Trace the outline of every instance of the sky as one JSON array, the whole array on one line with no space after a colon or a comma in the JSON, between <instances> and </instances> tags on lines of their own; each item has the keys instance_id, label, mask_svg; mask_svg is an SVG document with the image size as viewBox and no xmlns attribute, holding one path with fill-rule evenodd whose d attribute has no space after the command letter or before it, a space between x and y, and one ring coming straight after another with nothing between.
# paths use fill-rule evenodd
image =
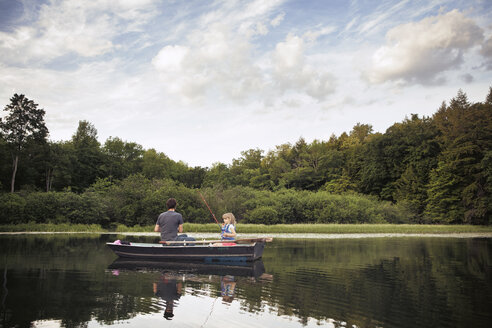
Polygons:
<instances>
[{"instance_id":1,"label":"sky","mask_svg":"<svg viewBox=\"0 0 492 328\"><path fill-rule=\"evenodd\" d=\"M459 89L464 91L471 102L483 102L492 84L492 0L445 1L441 0L410 1L304 0L293 1L271 0L247 1L167 0L0 0L0 107L5 108L15 93L23 94L46 111L45 120L52 141L69 141L81 120L89 121L96 127L101 145L110 137L138 143L145 149L153 148L176 161L182 161L191 166L209 167L218 162L229 164L248 149L261 149L266 153L285 143L293 144L302 137L309 143L316 139L321 141L351 130L358 123L372 125L374 132L384 133L391 125L415 114L431 117L443 103L455 97ZM9 113L2 111L0 117Z\"/></svg>"}]
</instances>

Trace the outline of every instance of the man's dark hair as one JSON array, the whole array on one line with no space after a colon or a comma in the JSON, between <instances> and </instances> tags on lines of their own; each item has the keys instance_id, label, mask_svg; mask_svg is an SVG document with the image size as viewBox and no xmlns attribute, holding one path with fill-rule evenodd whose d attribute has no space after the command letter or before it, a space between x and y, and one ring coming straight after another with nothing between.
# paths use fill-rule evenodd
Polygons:
<instances>
[{"instance_id":1,"label":"man's dark hair","mask_svg":"<svg viewBox=\"0 0 492 328\"><path fill-rule=\"evenodd\" d=\"M176 199L172 198L171 198L167 200L166 205L168 209L174 209L176 207L177 203Z\"/></svg>"}]
</instances>

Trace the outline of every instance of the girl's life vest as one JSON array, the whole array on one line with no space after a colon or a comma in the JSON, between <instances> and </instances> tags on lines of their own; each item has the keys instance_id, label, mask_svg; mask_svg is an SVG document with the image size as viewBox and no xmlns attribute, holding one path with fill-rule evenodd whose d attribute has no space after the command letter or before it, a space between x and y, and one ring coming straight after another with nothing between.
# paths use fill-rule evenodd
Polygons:
<instances>
[{"instance_id":1,"label":"girl's life vest","mask_svg":"<svg viewBox=\"0 0 492 328\"><path fill-rule=\"evenodd\" d=\"M220 229L222 230L221 235L221 240L235 240L235 238L233 237L228 237L224 236L224 233L232 233L231 228L232 227L234 227L234 225L230 224L226 224Z\"/></svg>"}]
</instances>

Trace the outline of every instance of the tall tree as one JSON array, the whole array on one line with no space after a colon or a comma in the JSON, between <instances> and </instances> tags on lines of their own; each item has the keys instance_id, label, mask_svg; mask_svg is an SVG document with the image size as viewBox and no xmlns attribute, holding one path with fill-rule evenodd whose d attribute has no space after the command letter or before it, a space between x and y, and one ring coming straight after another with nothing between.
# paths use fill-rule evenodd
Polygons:
<instances>
[{"instance_id":1,"label":"tall tree","mask_svg":"<svg viewBox=\"0 0 492 328\"><path fill-rule=\"evenodd\" d=\"M361 192L364 186L363 180L365 173L361 171L364 169L364 151L369 151L366 146L366 145L371 139L380 142L381 136L377 135L375 139L372 133L373 129L371 125L357 123L348 136L345 132L339 136L337 143L339 145L339 149L343 154L344 159L343 164L342 176L338 180L341 188L335 186L335 190L351 190ZM381 154L373 154L372 158L376 158ZM374 167L368 169L374 171ZM381 179L381 177L377 177L377 179ZM377 172L378 176L381 173ZM376 166L379 166L379 162ZM366 192L370 192L368 189Z\"/></svg>"},{"instance_id":2,"label":"tall tree","mask_svg":"<svg viewBox=\"0 0 492 328\"><path fill-rule=\"evenodd\" d=\"M45 143L48 134L48 130L45 124L44 119L45 112L44 109L39 109L37 104L23 95L14 94L14 96L10 99L11 103L4 108L4 111L10 112L4 119L0 119L0 129L3 133L3 137L10 147L12 158L11 192L15 191L15 182L19 161L19 156L29 142Z\"/></svg>"},{"instance_id":3,"label":"tall tree","mask_svg":"<svg viewBox=\"0 0 492 328\"><path fill-rule=\"evenodd\" d=\"M97 139L97 130L94 125L87 121L79 121L78 129L72 137L71 143L73 147L72 162L73 160L72 186L76 191L80 192L95 182L97 178L102 176L102 172L101 168L103 154L100 148L100 144Z\"/></svg>"},{"instance_id":4,"label":"tall tree","mask_svg":"<svg viewBox=\"0 0 492 328\"><path fill-rule=\"evenodd\" d=\"M115 138L110 137L106 141L103 148L103 151L105 155L103 169L106 175L111 179L122 179L132 174L136 174L141 171L143 155L144 151L141 145L133 142L126 142L117 137Z\"/></svg>"},{"instance_id":5,"label":"tall tree","mask_svg":"<svg viewBox=\"0 0 492 328\"><path fill-rule=\"evenodd\" d=\"M230 169L227 165L223 163L218 162L213 164L206 174L203 181L203 187L216 187L222 189L227 188L232 186L232 175Z\"/></svg>"},{"instance_id":6,"label":"tall tree","mask_svg":"<svg viewBox=\"0 0 492 328\"><path fill-rule=\"evenodd\" d=\"M429 199L426 209L427 215L436 221L441 222L482 224L488 224L490 214L487 204L490 198L487 185L488 173L485 166L488 162L486 155L490 150L492 142L492 130L491 105L487 103L470 104L465 94L460 90L456 97L452 99L448 107L443 106L434 116L434 121L440 133L438 140L441 145L442 151L439 157L437 166L432 172L428 190Z\"/></svg>"},{"instance_id":7,"label":"tall tree","mask_svg":"<svg viewBox=\"0 0 492 328\"><path fill-rule=\"evenodd\" d=\"M233 177L234 184L239 185L247 186L251 184L252 180L260 175L260 170L261 162L263 158L263 151L259 149L249 149L249 150L241 152L241 157L233 160L232 165L230 168L230 172Z\"/></svg>"},{"instance_id":8,"label":"tall tree","mask_svg":"<svg viewBox=\"0 0 492 328\"><path fill-rule=\"evenodd\" d=\"M275 150L270 150L263 159L261 165L262 169L268 172L265 176L273 185L269 187L271 188L281 185L284 186L281 180L282 176L287 173L291 170L290 160L291 146L290 144L277 145Z\"/></svg>"},{"instance_id":9,"label":"tall tree","mask_svg":"<svg viewBox=\"0 0 492 328\"><path fill-rule=\"evenodd\" d=\"M0 134L0 190L6 190L10 185L11 163L10 157L10 153L8 145L4 139Z\"/></svg>"},{"instance_id":10,"label":"tall tree","mask_svg":"<svg viewBox=\"0 0 492 328\"><path fill-rule=\"evenodd\" d=\"M349 152L349 163L355 163L354 167L358 167L355 181L357 182L359 191L365 194L370 194L375 195L388 200L388 195L384 192L386 187L392 183L392 177L388 166L390 159L385 152L389 147L390 139L387 135L375 134L363 139L357 139L364 143L360 146L355 146L351 147L355 152Z\"/></svg>"},{"instance_id":11,"label":"tall tree","mask_svg":"<svg viewBox=\"0 0 492 328\"><path fill-rule=\"evenodd\" d=\"M440 148L436 139L438 131L432 119L428 117L419 118L417 114L413 114L411 119L406 119L401 123L394 124L387 132L386 134L391 137L391 143L387 151L389 160L391 159L391 175L399 178L391 184L393 199L398 202L402 202L416 214L415 220L421 222L427 198L427 186L429 182L430 173L437 165L437 158L440 152Z\"/></svg>"},{"instance_id":12,"label":"tall tree","mask_svg":"<svg viewBox=\"0 0 492 328\"><path fill-rule=\"evenodd\" d=\"M73 172L74 152L73 144L70 142L49 142L46 148L44 178L45 176L45 185L46 191L56 190L60 190L71 185Z\"/></svg>"},{"instance_id":13,"label":"tall tree","mask_svg":"<svg viewBox=\"0 0 492 328\"><path fill-rule=\"evenodd\" d=\"M202 185L208 169L197 166L192 168L188 168L185 173L181 176L179 181L183 183L186 187L194 189L197 188L201 188Z\"/></svg>"},{"instance_id":14,"label":"tall tree","mask_svg":"<svg viewBox=\"0 0 492 328\"><path fill-rule=\"evenodd\" d=\"M142 171L145 177L149 179L158 179L171 178L171 170L173 162L167 155L161 152L158 152L152 148L145 151L143 154Z\"/></svg>"}]
</instances>

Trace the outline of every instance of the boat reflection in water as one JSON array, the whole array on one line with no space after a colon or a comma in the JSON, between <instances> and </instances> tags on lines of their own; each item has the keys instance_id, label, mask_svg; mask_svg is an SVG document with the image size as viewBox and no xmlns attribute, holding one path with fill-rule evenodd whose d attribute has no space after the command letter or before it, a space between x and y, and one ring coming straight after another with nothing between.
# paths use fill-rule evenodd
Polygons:
<instances>
[{"instance_id":1,"label":"boat reflection in water","mask_svg":"<svg viewBox=\"0 0 492 328\"><path fill-rule=\"evenodd\" d=\"M196 292L196 287L207 285L218 285L220 282L220 295L224 303L230 303L234 300L236 292L236 286L241 283L246 284L254 283L259 280L264 281L271 281L272 276L265 273L265 269L262 260L258 260L250 262L211 262L209 263L201 261L193 262L189 261L183 262L155 261L132 259L118 258L107 268L115 275L119 275L124 272L133 271L145 273L159 272L160 276L156 278L152 285L154 295L164 301L165 306L163 315L166 320L172 320L174 316L174 310L179 304L180 297L182 297L187 286L193 286Z\"/></svg>"},{"instance_id":2,"label":"boat reflection in water","mask_svg":"<svg viewBox=\"0 0 492 328\"><path fill-rule=\"evenodd\" d=\"M118 258L107 268L111 270L122 270L143 271L148 272L152 271L167 272L175 272L188 274L218 275L223 276L227 275L238 276L242 276L258 278L265 272L265 269L262 260L257 260L249 262L239 262L229 261L220 262L188 261L155 261L134 259Z\"/></svg>"}]
</instances>

